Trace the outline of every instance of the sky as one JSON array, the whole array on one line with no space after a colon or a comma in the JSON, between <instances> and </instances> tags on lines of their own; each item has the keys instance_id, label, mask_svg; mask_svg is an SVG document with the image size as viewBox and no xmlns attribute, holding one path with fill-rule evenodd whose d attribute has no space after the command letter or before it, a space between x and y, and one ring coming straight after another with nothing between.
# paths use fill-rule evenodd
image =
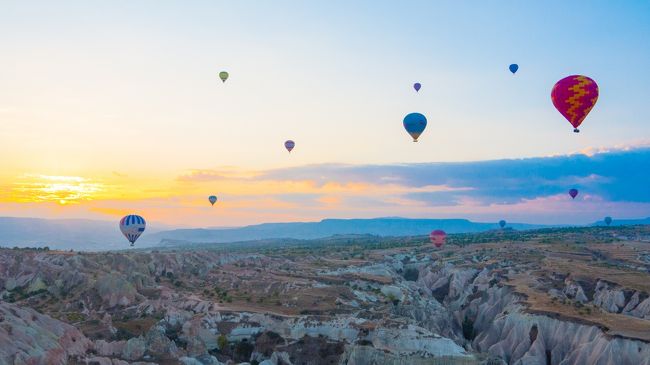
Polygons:
<instances>
[{"instance_id":1,"label":"sky","mask_svg":"<svg viewBox=\"0 0 650 365\"><path fill-rule=\"evenodd\" d=\"M390 216L462 218L491 221L503 218L534 223L587 223L606 214L629 218L650 216L648 153L650 129L646 112L650 88L650 1L609 2L605 1L491 1L120 1L0 1L0 215L57 218L117 219L128 212L144 215L151 222L174 226L232 226L268 222ZM554 82L571 74L586 74L600 85L600 98L577 135L553 106L549 94ZM402 126L402 118L411 111L426 114L429 123L418 144L412 143ZM566 191L574 186L583 188L577 200L567 200ZM289 155L282 145L287 138L296 141L296 149ZM211 193L221 198L213 209L206 201ZM222 69L231 73L225 84L217 78ZM510 63L520 64L515 76L507 70ZM423 85L418 94L411 88L415 81Z\"/></svg>"}]
</instances>

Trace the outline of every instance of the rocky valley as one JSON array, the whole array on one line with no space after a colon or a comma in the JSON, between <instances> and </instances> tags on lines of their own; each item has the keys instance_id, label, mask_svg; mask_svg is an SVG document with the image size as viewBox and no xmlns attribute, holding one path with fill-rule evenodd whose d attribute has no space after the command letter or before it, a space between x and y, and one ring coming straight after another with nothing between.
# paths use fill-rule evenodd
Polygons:
<instances>
[{"instance_id":1,"label":"rocky valley","mask_svg":"<svg viewBox=\"0 0 650 365\"><path fill-rule=\"evenodd\" d=\"M100 253L0 248L0 364L94 364L101 365L150 364L261 364L265 365L476 364L495 365L650 364L650 226L625 227L557 228L526 231L502 230L479 233L450 235L444 248L436 249L423 237L336 236L328 239L289 242L273 240L238 245L210 244Z\"/></svg>"}]
</instances>

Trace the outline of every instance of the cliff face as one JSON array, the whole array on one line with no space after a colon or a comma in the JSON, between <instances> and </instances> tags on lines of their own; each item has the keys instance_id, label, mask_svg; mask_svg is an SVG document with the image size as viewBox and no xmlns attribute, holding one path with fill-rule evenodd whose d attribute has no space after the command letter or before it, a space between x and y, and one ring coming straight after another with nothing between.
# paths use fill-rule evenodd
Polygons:
<instances>
[{"instance_id":1,"label":"cliff face","mask_svg":"<svg viewBox=\"0 0 650 365\"><path fill-rule=\"evenodd\" d=\"M472 348L479 352L486 352L502 359L509 364L522 365L526 364L553 365L583 364L587 365L650 364L650 347L646 342L607 335L599 326L575 323L568 319L562 320L543 315L529 314L522 302L522 298L509 287L498 284L495 273L485 269L476 275L476 270L455 268L448 265L431 271L426 269L420 282L433 292L440 294L440 287L450 286L443 300L449 308L458 308L455 317L461 327L464 322L471 325L471 329L464 334L471 343ZM614 310L619 312L626 307L626 300L621 289L613 290L599 280L594 295L594 305ZM577 283L568 282L564 292L569 292L580 301L583 290ZM636 308L626 311L631 315L637 314L640 310L637 299L627 299L629 308ZM650 322L646 330L650 331Z\"/></svg>"}]
</instances>

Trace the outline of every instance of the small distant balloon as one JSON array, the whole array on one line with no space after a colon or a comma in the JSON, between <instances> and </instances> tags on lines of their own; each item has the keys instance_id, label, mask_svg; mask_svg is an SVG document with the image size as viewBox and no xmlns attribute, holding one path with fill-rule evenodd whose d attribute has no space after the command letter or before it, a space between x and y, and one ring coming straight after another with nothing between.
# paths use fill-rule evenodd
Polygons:
<instances>
[{"instance_id":1,"label":"small distant balloon","mask_svg":"<svg viewBox=\"0 0 650 365\"><path fill-rule=\"evenodd\" d=\"M430 234L430 239L436 248L440 248L441 247L445 244L446 238L446 233L442 230L433 230Z\"/></svg>"},{"instance_id":2,"label":"small distant balloon","mask_svg":"<svg viewBox=\"0 0 650 365\"><path fill-rule=\"evenodd\" d=\"M519 67L517 64L512 64L509 66L509 70L514 74L516 73Z\"/></svg>"},{"instance_id":3,"label":"small distant balloon","mask_svg":"<svg viewBox=\"0 0 650 365\"><path fill-rule=\"evenodd\" d=\"M128 239L133 247L135 242L145 230L146 224L145 220L139 215L127 215L121 219L119 223L120 229L124 236Z\"/></svg>"},{"instance_id":4,"label":"small distant balloon","mask_svg":"<svg viewBox=\"0 0 650 365\"><path fill-rule=\"evenodd\" d=\"M574 132L579 133L578 128L595 105L598 99L599 93L599 88L595 81L586 76L578 75L572 75L559 80L554 86L551 93L551 98L553 103L556 108L570 123L574 128Z\"/></svg>"},{"instance_id":5,"label":"small distant balloon","mask_svg":"<svg viewBox=\"0 0 650 365\"><path fill-rule=\"evenodd\" d=\"M214 205L217 201L217 197L214 195L210 195L208 199L212 206L214 206Z\"/></svg>"},{"instance_id":6,"label":"small distant balloon","mask_svg":"<svg viewBox=\"0 0 650 365\"><path fill-rule=\"evenodd\" d=\"M413 86L416 92L420 92L419 91L421 87L421 84L419 83L415 83Z\"/></svg>"},{"instance_id":7,"label":"small distant balloon","mask_svg":"<svg viewBox=\"0 0 650 365\"><path fill-rule=\"evenodd\" d=\"M569 194L574 200L577 195L578 195L579 191L577 189L573 188L569 190Z\"/></svg>"},{"instance_id":8,"label":"small distant balloon","mask_svg":"<svg viewBox=\"0 0 650 365\"><path fill-rule=\"evenodd\" d=\"M411 113L406 115L403 121L404 128L405 128L409 135L413 138L413 142L417 142L420 135L425 129L427 124L427 120L425 116L419 113Z\"/></svg>"},{"instance_id":9,"label":"small distant balloon","mask_svg":"<svg viewBox=\"0 0 650 365\"><path fill-rule=\"evenodd\" d=\"M607 226L610 226L612 222L612 218L608 216L604 218L604 222L605 222Z\"/></svg>"},{"instance_id":10,"label":"small distant balloon","mask_svg":"<svg viewBox=\"0 0 650 365\"><path fill-rule=\"evenodd\" d=\"M499 222L499 226L502 228L504 228L506 224L506 221L504 220L500 220Z\"/></svg>"},{"instance_id":11,"label":"small distant balloon","mask_svg":"<svg viewBox=\"0 0 650 365\"><path fill-rule=\"evenodd\" d=\"M219 74L219 78L225 83L225 82L228 78L229 77L229 73L225 71L221 71Z\"/></svg>"},{"instance_id":12,"label":"small distant balloon","mask_svg":"<svg viewBox=\"0 0 650 365\"><path fill-rule=\"evenodd\" d=\"M288 152L290 152L294 149L295 145L295 142L292 140L288 140L286 141L285 141L284 145Z\"/></svg>"}]
</instances>

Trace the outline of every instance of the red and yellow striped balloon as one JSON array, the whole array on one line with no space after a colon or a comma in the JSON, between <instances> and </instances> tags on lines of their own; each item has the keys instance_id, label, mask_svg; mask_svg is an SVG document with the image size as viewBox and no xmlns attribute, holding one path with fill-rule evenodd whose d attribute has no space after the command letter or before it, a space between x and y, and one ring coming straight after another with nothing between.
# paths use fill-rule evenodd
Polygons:
<instances>
[{"instance_id":1,"label":"red and yellow striped balloon","mask_svg":"<svg viewBox=\"0 0 650 365\"><path fill-rule=\"evenodd\" d=\"M598 99L599 91L598 86L595 81L586 76L578 75L573 75L564 78L557 82L552 89L551 98L553 103L556 108L571 124L574 128L574 132L579 132L578 128L594 106Z\"/></svg>"}]
</instances>

